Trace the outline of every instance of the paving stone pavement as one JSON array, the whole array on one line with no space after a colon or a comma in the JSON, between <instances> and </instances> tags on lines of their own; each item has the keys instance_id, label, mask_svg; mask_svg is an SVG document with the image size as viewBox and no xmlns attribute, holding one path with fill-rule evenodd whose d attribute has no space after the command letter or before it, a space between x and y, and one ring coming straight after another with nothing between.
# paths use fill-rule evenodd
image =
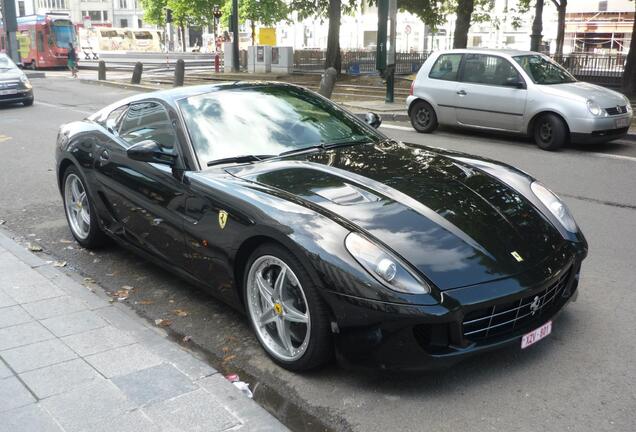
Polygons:
<instances>
[{"instance_id":1,"label":"paving stone pavement","mask_svg":"<svg viewBox=\"0 0 636 432\"><path fill-rule=\"evenodd\" d=\"M167 338L165 332L152 326L121 304L109 302L107 298L79 284L13 241L4 231L0 230L0 432L145 432L288 431L281 423L253 401L245 397L210 366Z\"/></svg>"}]
</instances>

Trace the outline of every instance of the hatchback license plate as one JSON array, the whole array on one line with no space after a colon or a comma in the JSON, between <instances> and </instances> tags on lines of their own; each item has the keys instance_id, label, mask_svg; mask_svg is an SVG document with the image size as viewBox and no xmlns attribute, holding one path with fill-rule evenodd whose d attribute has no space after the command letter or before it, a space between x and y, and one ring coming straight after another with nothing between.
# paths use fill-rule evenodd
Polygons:
<instances>
[{"instance_id":1,"label":"hatchback license plate","mask_svg":"<svg viewBox=\"0 0 636 432\"><path fill-rule=\"evenodd\" d=\"M616 128L621 128L628 127L629 125L629 119L627 118L623 118L621 119L617 119L615 123L616 124Z\"/></svg>"},{"instance_id":2,"label":"hatchback license plate","mask_svg":"<svg viewBox=\"0 0 636 432\"><path fill-rule=\"evenodd\" d=\"M545 322L545 324L529 333L525 334L522 338L521 343L521 348L524 349L533 344L546 337L551 333L552 325L552 321Z\"/></svg>"},{"instance_id":3,"label":"hatchback license plate","mask_svg":"<svg viewBox=\"0 0 636 432\"><path fill-rule=\"evenodd\" d=\"M16 94L18 91L15 89L10 89L8 90L0 90L0 95L9 95Z\"/></svg>"}]
</instances>

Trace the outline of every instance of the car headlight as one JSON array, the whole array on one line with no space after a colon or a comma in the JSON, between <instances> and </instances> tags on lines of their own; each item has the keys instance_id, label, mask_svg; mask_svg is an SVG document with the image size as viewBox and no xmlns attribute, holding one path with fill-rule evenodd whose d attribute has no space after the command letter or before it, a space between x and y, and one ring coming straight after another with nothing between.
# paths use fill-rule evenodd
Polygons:
<instances>
[{"instance_id":1,"label":"car headlight","mask_svg":"<svg viewBox=\"0 0 636 432\"><path fill-rule=\"evenodd\" d=\"M603 112L603 111L599 104L592 100L588 99L586 102L588 110L592 115L596 116L600 116Z\"/></svg>"},{"instance_id":2,"label":"car headlight","mask_svg":"<svg viewBox=\"0 0 636 432\"><path fill-rule=\"evenodd\" d=\"M623 95L624 100L626 105L627 111L627 113L631 113L633 110L631 105L631 101L627 97Z\"/></svg>"},{"instance_id":3,"label":"car headlight","mask_svg":"<svg viewBox=\"0 0 636 432\"><path fill-rule=\"evenodd\" d=\"M423 294L430 293L430 286L421 278L415 274L402 262L383 248L373 243L357 233L352 232L345 238L345 245L347 249L351 254L370 274L387 287L395 291L410 294Z\"/></svg>"},{"instance_id":4,"label":"car headlight","mask_svg":"<svg viewBox=\"0 0 636 432\"><path fill-rule=\"evenodd\" d=\"M24 88L28 89L32 88L32 86L27 76L25 75L21 75L20 78L21 83Z\"/></svg>"},{"instance_id":5,"label":"car headlight","mask_svg":"<svg viewBox=\"0 0 636 432\"><path fill-rule=\"evenodd\" d=\"M574 233L578 231L577 224L565 204L557 196L538 181L535 181L530 185L533 192L555 217L567 231Z\"/></svg>"}]
</instances>

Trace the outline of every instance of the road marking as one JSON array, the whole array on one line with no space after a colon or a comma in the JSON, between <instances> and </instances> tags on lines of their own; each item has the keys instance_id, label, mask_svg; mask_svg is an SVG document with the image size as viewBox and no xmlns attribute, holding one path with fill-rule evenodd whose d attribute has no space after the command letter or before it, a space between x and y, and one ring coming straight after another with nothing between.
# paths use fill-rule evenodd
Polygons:
<instances>
[{"instance_id":1,"label":"road marking","mask_svg":"<svg viewBox=\"0 0 636 432\"><path fill-rule=\"evenodd\" d=\"M0 142L4 142L12 139L11 138L11 137L5 135L1 135L0 133Z\"/></svg>"},{"instance_id":2,"label":"road marking","mask_svg":"<svg viewBox=\"0 0 636 432\"><path fill-rule=\"evenodd\" d=\"M602 153L589 153L589 155L604 158L621 160L625 160L633 162L636 162L636 157L621 155L610 154Z\"/></svg>"},{"instance_id":3,"label":"road marking","mask_svg":"<svg viewBox=\"0 0 636 432\"><path fill-rule=\"evenodd\" d=\"M37 105L41 105L54 108L63 109L79 113L86 115L92 114L94 112L82 110L76 109L75 108L63 105L54 104L46 102L40 101L39 100L35 102Z\"/></svg>"},{"instance_id":4,"label":"road marking","mask_svg":"<svg viewBox=\"0 0 636 432\"><path fill-rule=\"evenodd\" d=\"M411 127L402 126L398 125L389 124L385 124L380 126L382 128L392 129L399 130L414 132L416 131Z\"/></svg>"}]
</instances>

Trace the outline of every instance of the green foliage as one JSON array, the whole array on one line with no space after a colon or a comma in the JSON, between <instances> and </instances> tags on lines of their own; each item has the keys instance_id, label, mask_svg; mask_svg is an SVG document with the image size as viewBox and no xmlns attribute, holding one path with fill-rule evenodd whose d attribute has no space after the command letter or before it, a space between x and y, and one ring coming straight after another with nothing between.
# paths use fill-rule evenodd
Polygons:
<instances>
[{"instance_id":1,"label":"green foliage","mask_svg":"<svg viewBox=\"0 0 636 432\"><path fill-rule=\"evenodd\" d=\"M144 21L158 25L165 25L165 9L168 8L173 11L173 19L176 24L187 23L197 25L205 25L213 23L213 17L212 13L214 5L221 5L223 0L141 0L144 8Z\"/></svg>"},{"instance_id":2,"label":"green foliage","mask_svg":"<svg viewBox=\"0 0 636 432\"><path fill-rule=\"evenodd\" d=\"M398 0L397 4L399 9L403 11L409 12L417 16L428 26L434 31L446 22L448 14L456 14L458 6L457 0ZM473 22L478 22L493 21L495 17L491 13L494 6L494 0L474 0L474 10L471 20ZM378 0L370 0L372 4Z\"/></svg>"},{"instance_id":3,"label":"green foliage","mask_svg":"<svg viewBox=\"0 0 636 432\"><path fill-rule=\"evenodd\" d=\"M249 21L252 23L258 23L264 26L271 26L281 21L287 20L290 13L290 9L286 3L282 0L239 0L239 22L242 23ZM223 13L221 20L222 26L228 26L230 17L232 10L232 0L226 0L221 9Z\"/></svg>"},{"instance_id":4,"label":"green foliage","mask_svg":"<svg viewBox=\"0 0 636 432\"><path fill-rule=\"evenodd\" d=\"M319 18L322 22L328 18L329 0L291 0L289 3L290 10L297 12L299 21L311 17ZM342 0L342 14L347 15L353 15L358 9L358 4L357 0ZM375 2L371 0L371 4Z\"/></svg>"}]
</instances>

